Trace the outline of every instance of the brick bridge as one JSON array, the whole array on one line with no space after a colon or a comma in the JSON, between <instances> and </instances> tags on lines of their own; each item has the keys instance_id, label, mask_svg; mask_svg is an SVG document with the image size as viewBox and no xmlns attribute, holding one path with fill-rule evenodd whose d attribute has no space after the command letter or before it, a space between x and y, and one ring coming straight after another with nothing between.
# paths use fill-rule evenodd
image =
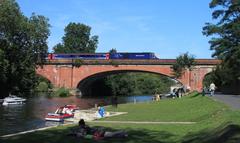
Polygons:
<instances>
[{"instance_id":1,"label":"brick bridge","mask_svg":"<svg viewBox=\"0 0 240 143\"><path fill-rule=\"evenodd\" d=\"M175 64L175 59L161 59L157 60L85 60L81 61L81 66L79 67L72 66L75 62L72 60L53 60L49 61L41 68L36 69L38 74L46 78L56 87L65 87L74 89L76 88L83 89L88 86L97 79L108 75L113 74L124 72L145 72L158 74L167 76L172 78L172 72L171 67L174 62ZM196 59L196 64L191 71L186 70L180 79L176 79L184 85L189 86L191 90L195 90L200 91L202 87L202 83L205 75L212 71L215 66L221 62L219 60L211 59Z\"/></svg>"}]
</instances>

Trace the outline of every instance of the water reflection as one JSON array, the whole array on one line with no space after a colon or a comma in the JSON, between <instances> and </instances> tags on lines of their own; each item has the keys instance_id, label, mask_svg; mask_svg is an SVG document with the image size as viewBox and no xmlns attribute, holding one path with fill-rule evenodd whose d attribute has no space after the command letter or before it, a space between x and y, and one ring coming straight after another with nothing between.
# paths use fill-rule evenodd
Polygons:
<instances>
[{"instance_id":1,"label":"water reflection","mask_svg":"<svg viewBox=\"0 0 240 143\"><path fill-rule=\"evenodd\" d=\"M44 118L47 113L50 112L55 112L56 108L68 104L74 104L80 107L80 109L88 109L94 107L96 103L97 104L106 105L111 104L111 98L109 97L93 98L78 98L74 96L66 98L48 98L44 96L38 96L40 97L36 97L28 99L25 104L17 105L4 106L0 105L0 135L3 135L22 131L34 129L43 127L48 126L52 126L60 124L56 122L45 122ZM137 101L138 102L147 101L151 100L151 96L130 96L128 97L119 97L118 100L119 103L134 102L134 97Z\"/></svg>"}]
</instances>

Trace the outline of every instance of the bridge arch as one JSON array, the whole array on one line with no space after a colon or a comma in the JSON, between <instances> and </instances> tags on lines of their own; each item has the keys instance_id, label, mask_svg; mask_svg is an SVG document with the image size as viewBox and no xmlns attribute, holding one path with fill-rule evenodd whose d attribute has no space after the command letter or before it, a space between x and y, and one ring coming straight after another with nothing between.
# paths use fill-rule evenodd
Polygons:
<instances>
[{"instance_id":1,"label":"bridge arch","mask_svg":"<svg viewBox=\"0 0 240 143\"><path fill-rule=\"evenodd\" d=\"M118 70L106 71L90 75L84 79L83 79L78 83L77 88L80 90L82 95L91 95L91 91L93 91L89 88L91 84L99 79L112 75L116 74L125 73L147 73L156 74L156 75L168 77L170 79L174 80L174 81L182 84L181 81L174 79L168 75L163 74L158 72L147 71L141 70L131 70L127 69L129 70Z\"/></svg>"},{"instance_id":2,"label":"bridge arch","mask_svg":"<svg viewBox=\"0 0 240 143\"><path fill-rule=\"evenodd\" d=\"M150 65L120 65L116 67L111 65L103 65L99 66L82 66L79 68L74 68L73 78L74 76L73 84L72 84L74 88L78 87L79 83L85 79L86 79L92 76L98 76L102 74L116 73L130 71L135 71L152 73L164 75L170 77L172 76L172 72L170 66L164 65L166 66ZM181 81L180 79L179 81Z\"/></svg>"}]
</instances>

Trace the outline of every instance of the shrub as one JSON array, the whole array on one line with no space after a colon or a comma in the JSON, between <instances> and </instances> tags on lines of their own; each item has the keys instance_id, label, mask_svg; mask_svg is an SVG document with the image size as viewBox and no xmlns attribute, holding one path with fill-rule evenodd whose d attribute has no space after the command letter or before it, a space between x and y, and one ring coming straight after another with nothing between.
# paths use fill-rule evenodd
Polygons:
<instances>
[{"instance_id":1,"label":"shrub","mask_svg":"<svg viewBox=\"0 0 240 143\"><path fill-rule=\"evenodd\" d=\"M44 82L40 82L36 88L37 91L43 92L47 92L48 90L48 84L47 83L43 81Z\"/></svg>"},{"instance_id":2,"label":"shrub","mask_svg":"<svg viewBox=\"0 0 240 143\"><path fill-rule=\"evenodd\" d=\"M66 97L70 96L70 92L69 89L67 89L62 87L58 89L54 92L53 93L54 96L62 97Z\"/></svg>"}]
</instances>

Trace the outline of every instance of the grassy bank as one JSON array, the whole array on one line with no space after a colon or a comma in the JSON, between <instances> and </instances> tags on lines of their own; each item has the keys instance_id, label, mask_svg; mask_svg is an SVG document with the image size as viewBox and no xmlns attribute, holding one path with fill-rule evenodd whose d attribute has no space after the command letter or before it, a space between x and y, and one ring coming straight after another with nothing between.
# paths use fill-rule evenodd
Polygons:
<instances>
[{"instance_id":1,"label":"grassy bank","mask_svg":"<svg viewBox=\"0 0 240 143\"><path fill-rule=\"evenodd\" d=\"M168 99L158 102L154 102L131 104L122 104L117 108L107 107L107 110L126 112L129 114L103 119L101 120L122 121L173 121L177 122L188 121L196 122L198 123L189 125L173 124L148 124L150 125L142 124L120 124L98 123L91 123L90 126L99 126L107 128L109 130L123 130L128 131L129 137L125 139L120 139L102 140L98 142L124 142L131 143L136 142L140 143L151 142L187 142L194 142L198 143L211 142L235 142L240 141L240 111L233 111L226 106L207 97L203 97L195 93L194 94L178 99ZM67 136L71 128L75 128L72 124L71 126L64 126L51 129L8 138L1 139L0 142L12 143L19 142L25 143L27 142L56 143L94 142L94 140L90 138L78 138Z\"/></svg>"}]
</instances>

